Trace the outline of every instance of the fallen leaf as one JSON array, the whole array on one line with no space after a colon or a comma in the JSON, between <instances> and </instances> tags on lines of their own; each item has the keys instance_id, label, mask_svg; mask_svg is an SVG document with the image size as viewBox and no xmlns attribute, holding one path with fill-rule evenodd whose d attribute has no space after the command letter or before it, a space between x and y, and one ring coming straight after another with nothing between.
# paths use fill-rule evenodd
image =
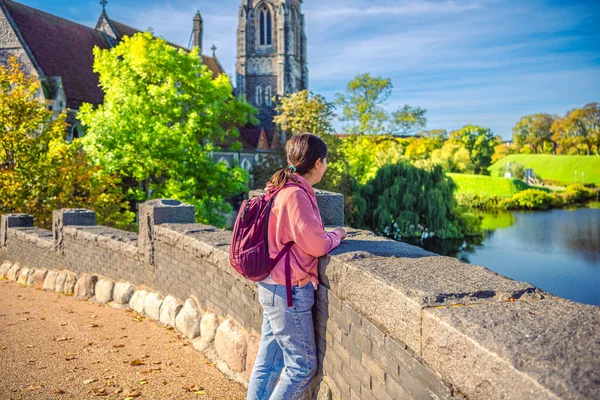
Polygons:
<instances>
[{"instance_id":1,"label":"fallen leaf","mask_svg":"<svg viewBox=\"0 0 600 400\"><path fill-rule=\"evenodd\" d=\"M136 366L145 365L142 360L138 359L131 361L130 364L132 366Z\"/></svg>"},{"instance_id":2,"label":"fallen leaf","mask_svg":"<svg viewBox=\"0 0 600 400\"><path fill-rule=\"evenodd\" d=\"M61 389L57 389L52 393L57 394L64 394L65 392Z\"/></svg>"},{"instance_id":3,"label":"fallen leaf","mask_svg":"<svg viewBox=\"0 0 600 400\"><path fill-rule=\"evenodd\" d=\"M34 346L32 345L26 345L27 348L34 348Z\"/></svg>"},{"instance_id":4,"label":"fallen leaf","mask_svg":"<svg viewBox=\"0 0 600 400\"><path fill-rule=\"evenodd\" d=\"M34 391L42 389L42 386L40 385L33 385L33 384L28 387L22 390L27 391Z\"/></svg>"},{"instance_id":5,"label":"fallen leaf","mask_svg":"<svg viewBox=\"0 0 600 400\"><path fill-rule=\"evenodd\" d=\"M75 360L76 359L76 355L74 354L70 354L64 359L67 361Z\"/></svg>"},{"instance_id":6,"label":"fallen leaf","mask_svg":"<svg viewBox=\"0 0 600 400\"><path fill-rule=\"evenodd\" d=\"M68 325L68 323L61 323L60 326L64 326Z\"/></svg>"},{"instance_id":7,"label":"fallen leaf","mask_svg":"<svg viewBox=\"0 0 600 400\"><path fill-rule=\"evenodd\" d=\"M68 337L63 337L59 338L54 338L54 339L56 342L60 342L72 340L72 338Z\"/></svg>"},{"instance_id":8,"label":"fallen leaf","mask_svg":"<svg viewBox=\"0 0 600 400\"><path fill-rule=\"evenodd\" d=\"M131 399L137 397L139 397L141 394L142 393L138 390L130 390L126 395L127 400L128 399Z\"/></svg>"},{"instance_id":9,"label":"fallen leaf","mask_svg":"<svg viewBox=\"0 0 600 400\"><path fill-rule=\"evenodd\" d=\"M117 344L112 346L114 347L112 348L122 348L125 346L122 344Z\"/></svg>"},{"instance_id":10,"label":"fallen leaf","mask_svg":"<svg viewBox=\"0 0 600 400\"><path fill-rule=\"evenodd\" d=\"M96 388L91 391L97 396L107 396L109 393L105 390L107 389L101 388Z\"/></svg>"},{"instance_id":11,"label":"fallen leaf","mask_svg":"<svg viewBox=\"0 0 600 400\"><path fill-rule=\"evenodd\" d=\"M87 379L89 380L84 380L83 383L87 385L87 384L91 384L92 383L97 382L97 379Z\"/></svg>"},{"instance_id":12,"label":"fallen leaf","mask_svg":"<svg viewBox=\"0 0 600 400\"><path fill-rule=\"evenodd\" d=\"M88 328L96 328L100 327L100 325L93 323L89 325L88 324Z\"/></svg>"},{"instance_id":13,"label":"fallen leaf","mask_svg":"<svg viewBox=\"0 0 600 400\"><path fill-rule=\"evenodd\" d=\"M1 346L0 349L2 350L6 349L6 346Z\"/></svg>"},{"instance_id":14,"label":"fallen leaf","mask_svg":"<svg viewBox=\"0 0 600 400\"><path fill-rule=\"evenodd\" d=\"M141 380L140 383L140 385L144 385L148 384L148 381L146 380Z\"/></svg>"}]
</instances>

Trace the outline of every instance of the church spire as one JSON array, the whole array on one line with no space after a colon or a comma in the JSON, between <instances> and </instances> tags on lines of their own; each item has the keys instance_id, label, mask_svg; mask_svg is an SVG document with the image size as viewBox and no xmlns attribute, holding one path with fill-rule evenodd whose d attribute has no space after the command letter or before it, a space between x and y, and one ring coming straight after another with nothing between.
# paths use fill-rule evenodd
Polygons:
<instances>
[{"instance_id":1,"label":"church spire","mask_svg":"<svg viewBox=\"0 0 600 400\"><path fill-rule=\"evenodd\" d=\"M193 46L198 47L202 53L203 47L203 20L199 10L198 10L193 20Z\"/></svg>"},{"instance_id":2,"label":"church spire","mask_svg":"<svg viewBox=\"0 0 600 400\"><path fill-rule=\"evenodd\" d=\"M103 13L106 12L106 6L108 2L107 0L101 0L100 3L100 4L102 7L102 11Z\"/></svg>"}]
</instances>

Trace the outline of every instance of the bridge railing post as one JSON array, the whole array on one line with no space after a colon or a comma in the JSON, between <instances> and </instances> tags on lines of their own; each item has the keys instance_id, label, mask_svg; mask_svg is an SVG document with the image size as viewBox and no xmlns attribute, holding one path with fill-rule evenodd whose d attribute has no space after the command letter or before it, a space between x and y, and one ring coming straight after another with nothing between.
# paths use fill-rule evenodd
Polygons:
<instances>
[{"instance_id":1,"label":"bridge railing post","mask_svg":"<svg viewBox=\"0 0 600 400\"><path fill-rule=\"evenodd\" d=\"M8 238L8 228L13 227L34 227L34 221L33 216L26 214L4 214L1 216L0 229L0 248L5 248Z\"/></svg>"},{"instance_id":2,"label":"bridge railing post","mask_svg":"<svg viewBox=\"0 0 600 400\"><path fill-rule=\"evenodd\" d=\"M64 226L96 226L96 212L86 209L66 209L54 210L52 214L52 230L54 242L54 250L64 256Z\"/></svg>"},{"instance_id":3,"label":"bridge railing post","mask_svg":"<svg viewBox=\"0 0 600 400\"><path fill-rule=\"evenodd\" d=\"M163 199L154 199L141 204L139 210L139 234L138 241L140 252L145 262L154 266L154 241L153 230L155 225L167 223L195 223L195 207L191 205L175 200Z\"/></svg>"}]
</instances>

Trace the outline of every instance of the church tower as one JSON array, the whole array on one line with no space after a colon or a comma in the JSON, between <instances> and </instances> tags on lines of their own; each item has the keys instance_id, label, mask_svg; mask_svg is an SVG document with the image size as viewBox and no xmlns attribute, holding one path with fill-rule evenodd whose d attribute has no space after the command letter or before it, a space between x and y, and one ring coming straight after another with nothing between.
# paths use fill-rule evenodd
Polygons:
<instances>
[{"instance_id":1,"label":"church tower","mask_svg":"<svg viewBox=\"0 0 600 400\"><path fill-rule=\"evenodd\" d=\"M259 110L260 127L268 130L272 128L275 113L272 98L276 96L285 96L308 88L307 38L306 40L304 16L302 12L302 0L242 0L239 15L239 22L237 38L237 60L236 73L237 95L244 98Z\"/></svg>"}]
</instances>

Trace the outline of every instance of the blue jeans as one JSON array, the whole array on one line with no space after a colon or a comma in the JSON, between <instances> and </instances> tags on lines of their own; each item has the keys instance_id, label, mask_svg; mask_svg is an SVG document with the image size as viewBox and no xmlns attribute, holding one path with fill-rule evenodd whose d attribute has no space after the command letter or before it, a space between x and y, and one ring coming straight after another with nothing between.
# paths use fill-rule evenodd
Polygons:
<instances>
[{"instance_id":1,"label":"blue jeans","mask_svg":"<svg viewBox=\"0 0 600 400\"><path fill-rule=\"evenodd\" d=\"M293 307L287 307L286 285L276 285L259 282L258 287L259 300L264 309L261 341L249 384L247 400L298 400L310 383L317 369L317 357L312 312L315 295L313 285L309 283L302 287L296 286L292 287L293 299Z\"/></svg>"}]
</instances>

